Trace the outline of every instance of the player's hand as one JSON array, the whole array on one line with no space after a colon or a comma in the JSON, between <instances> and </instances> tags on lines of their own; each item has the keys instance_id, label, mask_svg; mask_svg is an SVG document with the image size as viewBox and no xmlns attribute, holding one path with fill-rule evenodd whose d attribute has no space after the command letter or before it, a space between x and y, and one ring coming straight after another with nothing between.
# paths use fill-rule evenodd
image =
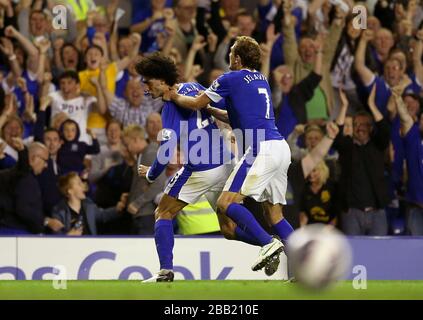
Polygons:
<instances>
[{"instance_id":1,"label":"player's hand","mask_svg":"<svg viewBox=\"0 0 423 320\"><path fill-rule=\"evenodd\" d=\"M177 94L176 90L173 86L163 93L162 100L167 101L173 101L175 98Z\"/></svg>"},{"instance_id":2,"label":"player's hand","mask_svg":"<svg viewBox=\"0 0 423 320\"><path fill-rule=\"evenodd\" d=\"M149 166L141 165L139 165L138 170L138 175L141 177L146 177L146 175L148 171L150 168Z\"/></svg>"}]
</instances>

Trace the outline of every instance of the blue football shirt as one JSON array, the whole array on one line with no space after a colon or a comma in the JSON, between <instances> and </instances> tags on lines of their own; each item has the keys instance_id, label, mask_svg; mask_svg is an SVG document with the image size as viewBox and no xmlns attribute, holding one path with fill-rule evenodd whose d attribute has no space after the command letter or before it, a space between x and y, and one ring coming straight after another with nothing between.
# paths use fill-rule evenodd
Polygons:
<instances>
[{"instance_id":1,"label":"blue football shirt","mask_svg":"<svg viewBox=\"0 0 423 320\"><path fill-rule=\"evenodd\" d=\"M404 143L405 156L407 164L408 174L408 178L407 191L406 196L407 200L414 203L423 204L423 138L420 132L419 128L418 123L414 123L414 125L403 139Z\"/></svg>"},{"instance_id":2,"label":"blue football shirt","mask_svg":"<svg viewBox=\"0 0 423 320\"><path fill-rule=\"evenodd\" d=\"M266 77L257 71L244 69L237 71L232 71L224 74L214 81L212 85L204 92L213 102L218 103L223 99L229 118L231 127L241 131L245 149L252 147L254 154L257 154L260 142L270 140L282 140L283 138L276 127L271 95L271 91Z\"/></svg>"},{"instance_id":3,"label":"blue football shirt","mask_svg":"<svg viewBox=\"0 0 423 320\"><path fill-rule=\"evenodd\" d=\"M150 169L148 173L148 179L155 180L164 170L172 157L177 145L179 144L184 162L184 166L191 171L201 171L213 169L225 163L230 163L231 157L230 151L226 149L219 129L215 123L213 117L204 109L195 111L182 108L170 101L164 103L161 116L162 118L163 128L159 136L160 144L157 157ZM177 93L188 96L197 96L200 90L206 89L197 83L181 83Z\"/></svg>"}]
</instances>

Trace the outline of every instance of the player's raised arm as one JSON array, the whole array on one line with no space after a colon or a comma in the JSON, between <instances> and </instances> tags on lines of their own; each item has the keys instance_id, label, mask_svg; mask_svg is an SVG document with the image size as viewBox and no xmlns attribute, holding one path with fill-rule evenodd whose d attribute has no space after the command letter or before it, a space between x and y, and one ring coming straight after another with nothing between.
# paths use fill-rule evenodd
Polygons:
<instances>
[{"instance_id":1,"label":"player's raised arm","mask_svg":"<svg viewBox=\"0 0 423 320\"><path fill-rule=\"evenodd\" d=\"M210 103L213 101L204 93L196 97L191 97L178 94L176 91L170 89L168 97L164 96L164 100L170 100L172 101L181 107L193 110L199 110L205 107Z\"/></svg>"}]
</instances>

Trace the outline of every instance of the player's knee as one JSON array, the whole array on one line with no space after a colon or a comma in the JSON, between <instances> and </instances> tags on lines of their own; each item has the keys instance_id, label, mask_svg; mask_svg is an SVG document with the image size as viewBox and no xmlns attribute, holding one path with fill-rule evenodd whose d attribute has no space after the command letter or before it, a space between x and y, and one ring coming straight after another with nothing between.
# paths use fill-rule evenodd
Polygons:
<instances>
[{"instance_id":1,"label":"player's knee","mask_svg":"<svg viewBox=\"0 0 423 320\"><path fill-rule=\"evenodd\" d=\"M155 211L155 221L157 221L161 219L170 220L174 218L174 215L171 214L167 211L169 210L163 210L162 208L158 207L157 207Z\"/></svg>"},{"instance_id":2,"label":"player's knee","mask_svg":"<svg viewBox=\"0 0 423 320\"><path fill-rule=\"evenodd\" d=\"M217 202L217 210L219 214L226 214L227 209L232 202L228 197L219 197L218 201Z\"/></svg>"}]
</instances>

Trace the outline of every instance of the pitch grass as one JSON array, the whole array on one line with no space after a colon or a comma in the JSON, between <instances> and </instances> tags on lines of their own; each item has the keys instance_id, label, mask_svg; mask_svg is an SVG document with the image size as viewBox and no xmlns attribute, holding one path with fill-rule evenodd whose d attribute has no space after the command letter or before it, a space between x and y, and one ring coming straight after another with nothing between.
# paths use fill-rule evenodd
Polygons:
<instances>
[{"instance_id":1,"label":"pitch grass","mask_svg":"<svg viewBox=\"0 0 423 320\"><path fill-rule=\"evenodd\" d=\"M116 280L108 281L67 281L67 290L54 290L52 281L0 281L0 299L44 300L61 299L95 300L99 299L112 300L118 299L129 300L257 300L287 300L308 299L354 300L371 299L416 299L423 300L423 281L368 281L366 290L357 290L353 288L351 281L343 281L326 290L317 292L305 290L296 283L290 283L279 281L178 281L171 283L142 283L138 281L120 281Z\"/></svg>"}]
</instances>

